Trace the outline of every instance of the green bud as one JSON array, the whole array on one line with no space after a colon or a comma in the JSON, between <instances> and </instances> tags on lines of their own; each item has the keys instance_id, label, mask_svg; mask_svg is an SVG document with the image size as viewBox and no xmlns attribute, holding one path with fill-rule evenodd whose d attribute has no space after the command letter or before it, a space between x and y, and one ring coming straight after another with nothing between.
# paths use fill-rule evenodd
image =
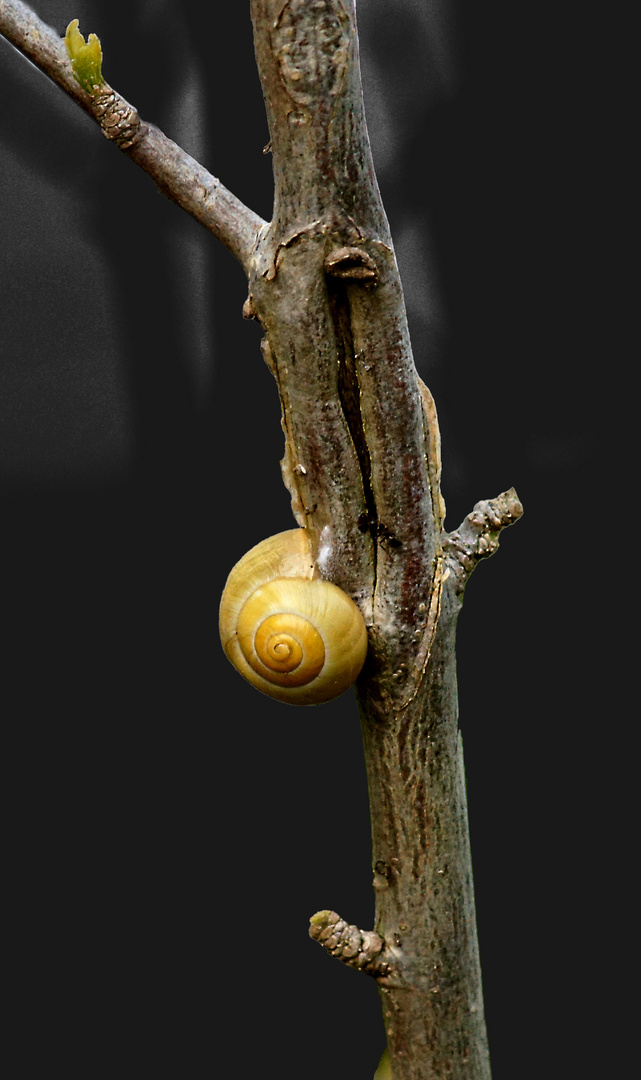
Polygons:
<instances>
[{"instance_id":1,"label":"green bud","mask_svg":"<svg viewBox=\"0 0 641 1080\"><path fill-rule=\"evenodd\" d=\"M313 926L323 925L328 922L328 918L332 913L330 910L326 909L318 912L311 916L310 920L310 924L315 925Z\"/></svg>"},{"instance_id":2,"label":"green bud","mask_svg":"<svg viewBox=\"0 0 641 1080\"><path fill-rule=\"evenodd\" d=\"M74 19L67 28L65 38L65 43L75 78L85 91L92 94L105 83L101 72L102 52L99 39L94 33L90 34L87 43L78 29L79 19Z\"/></svg>"}]
</instances>

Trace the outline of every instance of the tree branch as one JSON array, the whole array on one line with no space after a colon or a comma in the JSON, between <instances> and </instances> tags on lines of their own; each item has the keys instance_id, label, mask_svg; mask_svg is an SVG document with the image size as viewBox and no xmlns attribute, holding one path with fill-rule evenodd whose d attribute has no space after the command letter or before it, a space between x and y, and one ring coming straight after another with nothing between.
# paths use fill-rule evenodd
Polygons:
<instances>
[{"instance_id":1,"label":"tree branch","mask_svg":"<svg viewBox=\"0 0 641 1080\"><path fill-rule=\"evenodd\" d=\"M463 590L473 570L481 559L490 557L498 550L500 532L520 518L523 513L523 508L513 487L492 500L480 500L458 528L446 536L443 547L446 555L446 564L455 577L458 593Z\"/></svg>"},{"instance_id":2,"label":"tree branch","mask_svg":"<svg viewBox=\"0 0 641 1080\"><path fill-rule=\"evenodd\" d=\"M75 78L63 39L20 0L0 0L0 31L12 44L70 96L89 115L99 124L104 134L153 179L161 192L188 212L218 238L246 269L260 232L266 223L232 194L213 176L155 126L142 120L135 109L106 83L93 94L85 91Z\"/></svg>"},{"instance_id":3,"label":"tree branch","mask_svg":"<svg viewBox=\"0 0 641 1080\"><path fill-rule=\"evenodd\" d=\"M389 230L373 168L362 103L354 0L327 0L319 5L279 0L251 0L255 49L267 110L273 156L275 195L273 220L262 235L249 285L252 309L266 331L269 363L279 385L287 444L284 473L298 521L309 530L319 571L356 599L370 628L370 670L377 670L389 696L407 698L412 678L404 659L417 643L416 610L431 601L440 553L440 497L431 484L433 473L427 466L438 438L435 413L427 424L412 354L401 285Z\"/></svg>"},{"instance_id":4,"label":"tree branch","mask_svg":"<svg viewBox=\"0 0 641 1080\"><path fill-rule=\"evenodd\" d=\"M369 631L369 655L357 684L372 820L373 884L376 895L375 931L362 931L328 910L312 916L310 932L333 956L378 978L392 1067L396 1080L422 1080L429 1075L491 1080L476 930L461 737L459 731L454 638L464 585L477 561L497 550L499 532L523 513L514 489L477 505L458 530L443 535L439 433L433 399L414 368L398 268L373 169L362 104L354 0L250 0L256 55L266 103L273 152L275 196L273 221L264 223L106 85L86 94L73 79L61 40L18 0L0 0L0 30L83 107L119 147L154 178L161 189L210 229L240 259L248 275L249 292L243 314L258 319L264 331L263 354L279 386L286 443L283 473L295 517L309 537L316 573L342 587L361 606Z\"/></svg>"}]
</instances>

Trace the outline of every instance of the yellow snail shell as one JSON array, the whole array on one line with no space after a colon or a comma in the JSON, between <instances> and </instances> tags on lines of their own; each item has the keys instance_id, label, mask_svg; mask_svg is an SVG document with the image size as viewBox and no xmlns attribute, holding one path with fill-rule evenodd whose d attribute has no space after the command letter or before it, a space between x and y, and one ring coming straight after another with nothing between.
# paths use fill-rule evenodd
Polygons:
<instances>
[{"instance_id":1,"label":"yellow snail shell","mask_svg":"<svg viewBox=\"0 0 641 1080\"><path fill-rule=\"evenodd\" d=\"M354 601L336 585L313 577L314 569L309 540L304 529L299 528L277 534L256 545L237 563L230 573L221 598L219 621L221 641L226 655L239 672L261 692L284 702L305 705L321 703L340 695L354 682L362 667L367 649L367 636L364 620Z\"/></svg>"}]
</instances>

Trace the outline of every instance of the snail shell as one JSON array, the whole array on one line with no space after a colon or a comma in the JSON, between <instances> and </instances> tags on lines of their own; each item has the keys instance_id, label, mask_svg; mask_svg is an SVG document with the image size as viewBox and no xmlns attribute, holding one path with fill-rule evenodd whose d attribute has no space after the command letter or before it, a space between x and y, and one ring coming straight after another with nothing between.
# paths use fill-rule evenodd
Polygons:
<instances>
[{"instance_id":1,"label":"snail shell","mask_svg":"<svg viewBox=\"0 0 641 1080\"><path fill-rule=\"evenodd\" d=\"M221 641L227 657L241 674L264 694L291 704L318 704L340 695L354 682L362 667L367 649L367 636L364 620L354 601L336 585L313 577L314 565L307 533L301 528L276 534L253 547L231 570L221 598L219 621Z\"/></svg>"}]
</instances>

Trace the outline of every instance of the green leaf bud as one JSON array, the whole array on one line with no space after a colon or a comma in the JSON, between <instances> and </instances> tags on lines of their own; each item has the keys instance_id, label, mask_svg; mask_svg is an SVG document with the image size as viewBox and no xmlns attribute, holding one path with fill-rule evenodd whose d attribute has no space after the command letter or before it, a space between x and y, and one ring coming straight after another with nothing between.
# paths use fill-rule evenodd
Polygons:
<instances>
[{"instance_id":1,"label":"green leaf bud","mask_svg":"<svg viewBox=\"0 0 641 1080\"><path fill-rule=\"evenodd\" d=\"M105 81L101 73L102 51L99 39L95 34L90 33L87 43L79 30L79 20L75 19L68 25L65 36L65 42L74 75L77 81L86 92L92 94L103 85Z\"/></svg>"}]
</instances>

